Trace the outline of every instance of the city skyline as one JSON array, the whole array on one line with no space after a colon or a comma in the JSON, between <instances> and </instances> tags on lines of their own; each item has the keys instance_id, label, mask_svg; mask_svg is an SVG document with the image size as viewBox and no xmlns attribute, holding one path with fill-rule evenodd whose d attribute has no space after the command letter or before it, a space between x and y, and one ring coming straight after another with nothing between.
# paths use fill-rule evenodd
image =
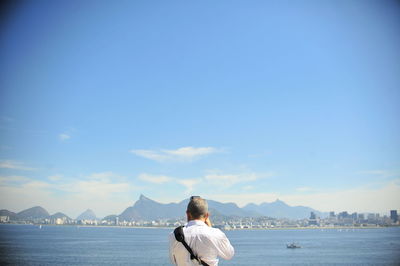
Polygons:
<instances>
[{"instance_id":1,"label":"city skyline","mask_svg":"<svg viewBox=\"0 0 400 266\"><path fill-rule=\"evenodd\" d=\"M249 203L271 202L280 199L290 205L304 205L320 211L380 213L400 209L400 89L400 33L400 7L396 1L368 2L301 1L296 3L267 1L182 3L178 1L149 3L125 1L118 2L44 1L12 4L3 20L0 48L1 63L0 87L0 209L22 210L37 205L75 215L77 206L92 209L101 216L121 211L143 194L161 203L177 202L192 195L196 195L223 202L233 202L242 207Z\"/></svg>"}]
</instances>

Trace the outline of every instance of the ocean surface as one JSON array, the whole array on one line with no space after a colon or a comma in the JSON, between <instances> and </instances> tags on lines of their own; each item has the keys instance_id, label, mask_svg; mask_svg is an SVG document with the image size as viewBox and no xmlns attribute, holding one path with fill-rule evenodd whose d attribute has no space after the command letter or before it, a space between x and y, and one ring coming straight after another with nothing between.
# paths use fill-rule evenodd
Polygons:
<instances>
[{"instance_id":1,"label":"ocean surface","mask_svg":"<svg viewBox=\"0 0 400 266\"><path fill-rule=\"evenodd\" d=\"M154 229L110 227L45 226L23 225L0 225L0 265L170 265L168 253L168 235L172 229ZM329 229L283 230L241 230L225 232L235 249L235 257L230 261L220 260L220 265L365 265L400 265L400 228L379 228L377 229ZM295 242L301 245L301 249L287 249L285 244Z\"/></svg>"}]
</instances>

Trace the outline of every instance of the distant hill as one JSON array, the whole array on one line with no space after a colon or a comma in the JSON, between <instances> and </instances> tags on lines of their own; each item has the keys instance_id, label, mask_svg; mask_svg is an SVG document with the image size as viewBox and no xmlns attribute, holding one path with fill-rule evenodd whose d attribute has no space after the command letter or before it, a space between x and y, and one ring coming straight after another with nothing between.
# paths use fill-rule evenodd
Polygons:
<instances>
[{"instance_id":1,"label":"distant hill","mask_svg":"<svg viewBox=\"0 0 400 266\"><path fill-rule=\"evenodd\" d=\"M68 220L73 220L65 214L60 212L58 212L50 216L50 219L56 219L60 218L61 219L66 218Z\"/></svg>"},{"instance_id":2,"label":"distant hill","mask_svg":"<svg viewBox=\"0 0 400 266\"><path fill-rule=\"evenodd\" d=\"M270 203L265 202L258 205L253 203L246 205L243 209L250 211L254 211L259 213L265 216L276 218L280 218L299 219L309 218L311 212L314 212L318 216L324 215L324 214L311 208L302 206L288 206L285 202L278 200Z\"/></svg>"},{"instance_id":3,"label":"distant hill","mask_svg":"<svg viewBox=\"0 0 400 266\"><path fill-rule=\"evenodd\" d=\"M45 209L39 206L36 206L22 211L18 213L16 218L22 220L23 220L44 219L49 218L50 215L49 214Z\"/></svg>"},{"instance_id":4,"label":"distant hill","mask_svg":"<svg viewBox=\"0 0 400 266\"><path fill-rule=\"evenodd\" d=\"M119 215L119 219L128 221L137 220L153 220L165 218L174 218L183 217L185 214L185 210L186 206L183 202L177 203L173 203L165 204L159 203L148 198L141 194L139 200L135 202L133 206L129 207L123 212Z\"/></svg>"},{"instance_id":5,"label":"distant hill","mask_svg":"<svg viewBox=\"0 0 400 266\"><path fill-rule=\"evenodd\" d=\"M109 222L115 222L117 217L119 216L115 215L109 215L101 219Z\"/></svg>"},{"instance_id":6,"label":"distant hill","mask_svg":"<svg viewBox=\"0 0 400 266\"><path fill-rule=\"evenodd\" d=\"M210 208L209 207L209 212L211 216L212 223L223 223L224 221L231 220L233 218L237 218L237 216L230 216L222 214L218 211L216 209Z\"/></svg>"},{"instance_id":7,"label":"distant hill","mask_svg":"<svg viewBox=\"0 0 400 266\"><path fill-rule=\"evenodd\" d=\"M252 210L246 210L239 207L234 203L223 203L211 200L207 200L209 208L215 210L222 215L227 216L251 217L253 217L261 216L261 214L256 211Z\"/></svg>"},{"instance_id":8,"label":"distant hill","mask_svg":"<svg viewBox=\"0 0 400 266\"><path fill-rule=\"evenodd\" d=\"M3 209L4 210L0 210L0 216L7 216L11 219L9 220L15 220L17 216L17 214L13 212Z\"/></svg>"},{"instance_id":9,"label":"distant hill","mask_svg":"<svg viewBox=\"0 0 400 266\"><path fill-rule=\"evenodd\" d=\"M92 210L89 209L85 211L76 218L76 220L96 220L97 218L95 214Z\"/></svg>"},{"instance_id":10,"label":"distant hill","mask_svg":"<svg viewBox=\"0 0 400 266\"><path fill-rule=\"evenodd\" d=\"M49 218L50 219L64 218L68 220L73 220L65 214L60 212L54 213L56 214L51 215L43 208L39 206L35 206L37 207L30 208L22 211L18 213L16 213L3 209L5 210L0 210L0 216L9 216L11 221L12 220L30 220L45 219Z\"/></svg>"}]
</instances>

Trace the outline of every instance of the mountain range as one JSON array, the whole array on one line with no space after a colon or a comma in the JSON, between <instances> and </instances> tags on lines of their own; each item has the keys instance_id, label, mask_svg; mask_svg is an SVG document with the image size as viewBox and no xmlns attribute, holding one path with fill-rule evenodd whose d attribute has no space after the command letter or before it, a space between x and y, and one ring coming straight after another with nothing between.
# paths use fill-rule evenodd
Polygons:
<instances>
[{"instance_id":1,"label":"mountain range","mask_svg":"<svg viewBox=\"0 0 400 266\"><path fill-rule=\"evenodd\" d=\"M309 207L299 206L288 206L285 202L278 200L271 203L264 203L257 205L253 203L249 204L242 208L238 207L235 203L223 203L211 200L207 200L209 207L210 213L229 217L252 217L267 216L273 218L304 219L309 217L311 212L313 212L318 216L325 216L325 214ZM189 199L186 199L178 203L173 203L165 204L159 203L141 195L138 201L137 200L133 206L127 208L119 217L120 220L153 220L163 218L176 218L184 216Z\"/></svg>"},{"instance_id":2,"label":"mountain range","mask_svg":"<svg viewBox=\"0 0 400 266\"><path fill-rule=\"evenodd\" d=\"M221 220L231 217L254 217L265 216L273 218L303 219L309 217L312 211L318 216L325 216L326 214L308 207L300 206L289 206L284 202L279 200L269 203L265 202L258 205L253 203L248 204L242 208L238 207L235 203L223 203L212 200L208 200L209 210L214 219ZM147 221L161 219L175 219L185 217L185 213L189 198L177 203L171 203L165 204L157 202L141 194L139 198L132 206L127 208L119 215L109 215L102 219L114 219L118 217L120 221L133 221L142 220ZM16 213L6 210L0 210L0 216L9 216L11 220L25 220L65 218L71 220L67 215L60 212L50 215L43 207L38 206ZM75 220L96 220L98 219L93 211L89 209L78 216Z\"/></svg>"},{"instance_id":3,"label":"mountain range","mask_svg":"<svg viewBox=\"0 0 400 266\"><path fill-rule=\"evenodd\" d=\"M56 214L50 215L43 207L37 206L22 211L18 213L16 213L6 210L0 210L0 216L8 216L10 220L15 221L31 220L50 219L65 218L68 220L73 220L65 214L60 212L54 213Z\"/></svg>"},{"instance_id":4,"label":"mountain range","mask_svg":"<svg viewBox=\"0 0 400 266\"><path fill-rule=\"evenodd\" d=\"M245 210L257 212L265 216L276 218L300 219L309 217L311 212L314 212L318 216L322 217L327 215L323 213L313 209L309 207L299 206L290 206L278 199L271 203L262 203L258 205L253 203L248 204L242 208Z\"/></svg>"}]
</instances>

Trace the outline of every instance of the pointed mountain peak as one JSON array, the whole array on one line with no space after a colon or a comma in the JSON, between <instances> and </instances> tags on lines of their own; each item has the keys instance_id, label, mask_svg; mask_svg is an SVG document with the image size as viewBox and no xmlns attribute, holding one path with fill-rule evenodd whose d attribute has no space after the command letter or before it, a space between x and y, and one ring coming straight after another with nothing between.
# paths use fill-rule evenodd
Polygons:
<instances>
[{"instance_id":1,"label":"pointed mountain peak","mask_svg":"<svg viewBox=\"0 0 400 266\"><path fill-rule=\"evenodd\" d=\"M159 203L147 197L142 194L141 194L138 200L136 201L132 207L143 206L148 206L150 203L150 205L159 204Z\"/></svg>"},{"instance_id":2,"label":"pointed mountain peak","mask_svg":"<svg viewBox=\"0 0 400 266\"><path fill-rule=\"evenodd\" d=\"M288 206L285 202L278 199L277 199L273 202L271 203L275 205Z\"/></svg>"},{"instance_id":3,"label":"pointed mountain peak","mask_svg":"<svg viewBox=\"0 0 400 266\"><path fill-rule=\"evenodd\" d=\"M291 207L285 203L285 202L278 199L274 200L276 201L270 202L265 202L260 204L259 206L262 207L272 206L279 207Z\"/></svg>"},{"instance_id":4,"label":"pointed mountain peak","mask_svg":"<svg viewBox=\"0 0 400 266\"><path fill-rule=\"evenodd\" d=\"M140 201L150 200L150 199L142 194L141 194L139 198Z\"/></svg>"},{"instance_id":5,"label":"pointed mountain peak","mask_svg":"<svg viewBox=\"0 0 400 266\"><path fill-rule=\"evenodd\" d=\"M142 194L141 194L138 201L136 201L142 203L146 202L157 203L159 203L147 197Z\"/></svg>"}]
</instances>

